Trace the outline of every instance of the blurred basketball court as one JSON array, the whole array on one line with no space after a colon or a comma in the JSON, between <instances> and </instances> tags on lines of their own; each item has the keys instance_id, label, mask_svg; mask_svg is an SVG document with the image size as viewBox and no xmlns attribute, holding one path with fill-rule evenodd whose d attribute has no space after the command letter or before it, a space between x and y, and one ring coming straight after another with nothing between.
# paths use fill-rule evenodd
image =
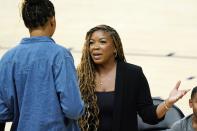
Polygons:
<instances>
[{"instance_id":1,"label":"blurred basketball court","mask_svg":"<svg viewBox=\"0 0 197 131\"><path fill-rule=\"evenodd\" d=\"M149 82L152 96L158 96L165 99L178 80L183 81L179 89L186 89L191 88L197 85L197 23L197 0L191 0L129 0L81 0L83 1L75 0L57 0L52 2L54 3L56 11L57 29L53 37L56 41L58 43L70 49L73 55L76 67L79 62L83 45L85 34L89 29L99 24L106 24L115 28L118 32L122 40L125 53L128 62L142 66L144 72ZM20 14L20 5L21 1L0 0L0 15L1 19L0 24L0 57L9 49L16 46L22 37L28 36L28 31L23 24ZM187 115L192 112L188 105L188 101L191 92L175 104ZM6 126L6 131L10 129L10 124Z\"/></svg>"}]
</instances>

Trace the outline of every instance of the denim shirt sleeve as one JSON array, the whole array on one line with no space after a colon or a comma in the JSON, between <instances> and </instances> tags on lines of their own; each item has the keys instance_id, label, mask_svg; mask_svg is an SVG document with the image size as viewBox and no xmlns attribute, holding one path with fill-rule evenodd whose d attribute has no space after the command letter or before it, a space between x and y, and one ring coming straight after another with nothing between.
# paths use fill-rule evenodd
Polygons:
<instances>
[{"instance_id":1,"label":"denim shirt sleeve","mask_svg":"<svg viewBox=\"0 0 197 131\"><path fill-rule=\"evenodd\" d=\"M81 98L81 93L80 95L79 87L77 79L76 72L74 65L73 59L71 55L69 56L65 56L65 54L61 55L57 57L59 57L59 59L55 64L54 74L55 80L55 85L60 101L61 107L66 118L73 119L77 119L83 114L84 110L84 104Z\"/></svg>"},{"instance_id":2,"label":"denim shirt sleeve","mask_svg":"<svg viewBox=\"0 0 197 131\"><path fill-rule=\"evenodd\" d=\"M12 86L14 86L12 78L13 78L12 75L12 68L10 63L4 64L1 62L0 65L0 75L1 73L0 78L0 122L4 122L11 121L13 118L13 113L11 112L11 108L9 103L11 103L11 98L10 100L12 92L12 91L8 89L12 89Z\"/></svg>"}]
</instances>

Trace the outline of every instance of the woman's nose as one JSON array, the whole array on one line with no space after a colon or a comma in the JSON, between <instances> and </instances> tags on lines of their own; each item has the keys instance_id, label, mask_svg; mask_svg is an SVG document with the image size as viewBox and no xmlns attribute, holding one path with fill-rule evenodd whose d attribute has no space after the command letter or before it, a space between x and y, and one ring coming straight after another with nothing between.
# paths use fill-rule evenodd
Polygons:
<instances>
[{"instance_id":1,"label":"woman's nose","mask_svg":"<svg viewBox=\"0 0 197 131\"><path fill-rule=\"evenodd\" d=\"M94 47L94 49L99 49L100 48L100 44L95 44Z\"/></svg>"}]
</instances>

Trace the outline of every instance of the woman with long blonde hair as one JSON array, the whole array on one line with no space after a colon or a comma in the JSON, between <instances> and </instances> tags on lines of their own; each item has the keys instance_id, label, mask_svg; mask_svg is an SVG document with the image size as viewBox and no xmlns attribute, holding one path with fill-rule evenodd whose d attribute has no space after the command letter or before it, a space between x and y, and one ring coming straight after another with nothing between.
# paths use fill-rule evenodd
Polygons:
<instances>
[{"instance_id":1,"label":"woman with long blonde hair","mask_svg":"<svg viewBox=\"0 0 197 131\"><path fill-rule=\"evenodd\" d=\"M85 38L85 42L84 47L82 53L82 58L77 70L79 79L80 88L85 105L85 113L79 121L80 126L82 131L138 131L137 122L137 113L141 116L144 121L148 123L154 124L160 121L168 110L175 102L186 94L188 90L178 90L180 83L179 81L168 97L165 102L160 104L161 105L154 106L152 100L148 83L144 75L141 67L139 66L127 63L124 54L121 40L116 30L109 26L105 25L98 25L88 31Z\"/></svg>"}]
</instances>

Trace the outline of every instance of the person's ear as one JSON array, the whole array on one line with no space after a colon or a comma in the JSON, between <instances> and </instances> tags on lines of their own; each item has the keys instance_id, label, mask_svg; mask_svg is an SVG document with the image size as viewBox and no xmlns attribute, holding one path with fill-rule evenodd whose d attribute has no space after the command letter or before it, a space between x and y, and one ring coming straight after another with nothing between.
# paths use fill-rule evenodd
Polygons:
<instances>
[{"instance_id":1,"label":"person's ear","mask_svg":"<svg viewBox=\"0 0 197 131\"><path fill-rule=\"evenodd\" d=\"M52 27L56 25L56 20L54 15L50 20L50 24Z\"/></svg>"},{"instance_id":2,"label":"person's ear","mask_svg":"<svg viewBox=\"0 0 197 131\"><path fill-rule=\"evenodd\" d=\"M56 20L54 15L52 18L51 17L49 22L50 30L50 35L51 37L54 33L56 28Z\"/></svg>"},{"instance_id":3,"label":"person's ear","mask_svg":"<svg viewBox=\"0 0 197 131\"><path fill-rule=\"evenodd\" d=\"M189 104L190 108L193 108L192 99L189 99Z\"/></svg>"}]
</instances>

